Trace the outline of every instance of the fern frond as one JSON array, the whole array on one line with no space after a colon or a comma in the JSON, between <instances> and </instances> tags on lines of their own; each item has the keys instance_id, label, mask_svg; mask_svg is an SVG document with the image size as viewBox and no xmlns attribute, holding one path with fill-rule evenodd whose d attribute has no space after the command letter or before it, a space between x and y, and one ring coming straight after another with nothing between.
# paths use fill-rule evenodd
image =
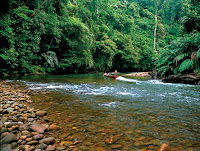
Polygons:
<instances>
[{"instance_id":1,"label":"fern frond","mask_svg":"<svg viewBox=\"0 0 200 151\"><path fill-rule=\"evenodd\" d=\"M194 64L193 60L189 59L187 59L183 61L180 65L178 69L179 72L182 72L188 69L191 69L192 68Z\"/></svg>"},{"instance_id":2,"label":"fern frond","mask_svg":"<svg viewBox=\"0 0 200 151\"><path fill-rule=\"evenodd\" d=\"M161 76L165 75L165 74L169 69L169 67L167 67L162 71Z\"/></svg>"},{"instance_id":3,"label":"fern frond","mask_svg":"<svg viewBox=\"0 0 200 151\"><path fill-rule=\"evenodd\" d=\"M158 72L161 72L161 76L163 76L168 70L169 72L169 68L170 69L168 65L164 66L160 67L162 68L158 68Z\"/></svg>"},{"instance_id":4,"label":"fern frond","mask_svg":"<svg viewBox=\"0 0 200 151\"><path fill-rule=\"evenodd\" d=\"M2 54L0 54L0 58L2 58L4 60L8 60L8 57L6 55Z\"/></svg>"},{"instance_id":5,"label":"fern frond","mask_svg":"<svg viewBox=\"0 0 200 151\"><path fill-rule=\"evenodd\" d=\"M183 53L174 58L174 62L177 62L190 55L189 53Z\"/></svg>"}]
</instances>

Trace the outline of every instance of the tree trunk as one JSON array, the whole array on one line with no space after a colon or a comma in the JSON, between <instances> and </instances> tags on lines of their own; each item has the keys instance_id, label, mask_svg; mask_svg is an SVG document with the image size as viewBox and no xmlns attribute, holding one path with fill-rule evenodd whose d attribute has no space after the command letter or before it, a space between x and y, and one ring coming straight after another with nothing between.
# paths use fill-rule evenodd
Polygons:
<instances>
[{"instance_id":1,"label":"tree trunk","mask_svg":"<svg viewBox=\"0 0 200 151\"><path fill-rule=\"evenodd\" d=\"M154 36L154 44L153 49L157 50L156 49L156 42L157 28L157 22L158 14L156 12L155 17L155 23Z\"/></svg>"}]
</instances>

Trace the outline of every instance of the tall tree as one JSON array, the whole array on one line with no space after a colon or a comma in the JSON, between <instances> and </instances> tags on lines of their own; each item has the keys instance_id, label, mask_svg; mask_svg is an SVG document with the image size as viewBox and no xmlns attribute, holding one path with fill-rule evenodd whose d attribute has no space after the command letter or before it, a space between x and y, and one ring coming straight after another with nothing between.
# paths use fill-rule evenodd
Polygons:
<instances>
[{"instance_id":1,"label":"tall tree","mask_svg":"<svg viewBox=\"0 0 200 151\"><path fill-rule=\"evenodd\" d=\"M154 36L154 44L153 48L156 49L156 43L157 31L158 21L158 17L160 13L163 9L165 5L167 2L167 0L164 0L162 3L162 0L156 0L156 6L155 17L155 21Z\"/></svg>"}]
</instances>

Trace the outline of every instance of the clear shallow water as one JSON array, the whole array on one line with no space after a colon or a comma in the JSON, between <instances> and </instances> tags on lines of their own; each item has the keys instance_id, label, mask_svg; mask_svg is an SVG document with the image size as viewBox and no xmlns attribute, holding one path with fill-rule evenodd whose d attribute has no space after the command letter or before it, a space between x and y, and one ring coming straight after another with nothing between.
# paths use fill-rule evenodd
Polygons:
<instances>
[{"instance_id":1,"label":"clear shallow water","mask_svg":"<svg viewBox=\"0 0 200 151\"><path fill-rule=\"evenodd\" d=\"M63 128L62 131L70 133L71 137L65 139L73 141L75 133L80 135L75 138L83 140L79 147L86 146L92 149L96 143L98 147L103 147L107 150L111 150L114 149L112 145L120 145L122 146L116 149L125 150L149 149L156 150L163 143L167 143L172 146L174 150L199 150L200 148L200 90L200 86L179 84L162 83L160 80L139 80L121 77L117 78L116 80L102 76L101 74L88 74L84 75L65 75L21 77L21 79L31 90L48 91L52 92L48 98L35 98L37 101L35 105L39 107L48 109L52 114L52 119L56 114L56 119ZM117 136L117 141L111 144L106 143L106 139L113 136Z\"/></svg>"}]
</instances>

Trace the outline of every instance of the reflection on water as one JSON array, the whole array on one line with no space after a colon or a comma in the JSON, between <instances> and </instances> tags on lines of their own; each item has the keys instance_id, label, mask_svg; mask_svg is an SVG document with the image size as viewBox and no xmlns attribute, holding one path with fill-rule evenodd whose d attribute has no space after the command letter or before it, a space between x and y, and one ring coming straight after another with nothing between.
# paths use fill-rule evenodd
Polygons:
<instances>
[{"instance_id":1,"label":"reflection on water","mask_svg":"<svg viewBox=\"0 0 200 151\"><path fill-rule=\"evenodd\" d=\"M192 85L176 84L163 83L157 80L149 80L143 81L121 77L116 80L105 77L99 74L89 74L85 75L46 76L32 77L22 77L21 80L25 82L32 90L48 91L52 92L44 98L33 96L36 101L35 106L47 109L54 122L58 122L63 128L58 132L54 134L62 140L69 140L73 142L81 139L81 143L77 146L83 149L84 147L91 151L96 147L106 148L104 150L112 150L116 149L125 150L143 149L156 150L161 144L166 143L174 147L174 150L196 150L200 149L199 139L200 141L200 113L199 109L200 105L200 87ZM113 142L109 142L109 138L113 138ZM65 137L61 136L66 133L69 135Z\"/></svg>"}]
</instances>

